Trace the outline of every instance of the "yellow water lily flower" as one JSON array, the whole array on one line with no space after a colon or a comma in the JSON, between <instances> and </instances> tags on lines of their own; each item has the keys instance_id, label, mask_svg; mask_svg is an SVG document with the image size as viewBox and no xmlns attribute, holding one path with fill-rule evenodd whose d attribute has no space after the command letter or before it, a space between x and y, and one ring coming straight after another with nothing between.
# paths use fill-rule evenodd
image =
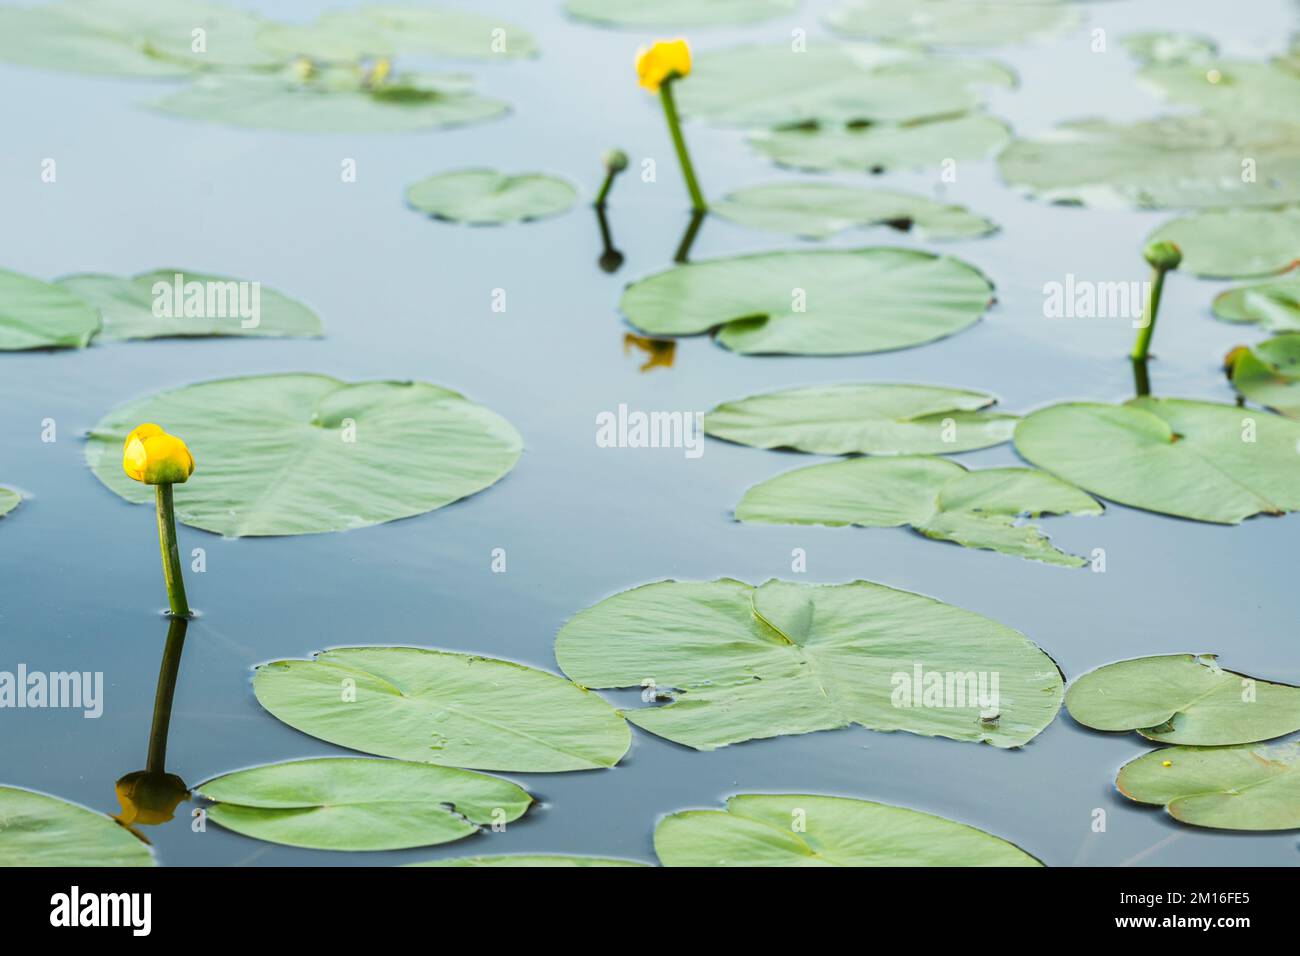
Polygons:
<instances>
[{"instance_id":1,"label":"yellow water lily flower","mask_svg":"<svg viewBox=\"0 0 1300 956\"><path fill-rule=\"evenodd\" d=\"M691 54L689 45L685 39L679 38L672 40L661 40L639 50L636 59L636 69L641 87L651 92L658 92L664 82L674 78L687 76L691 71Z\"/></svg>"},{"instance_id":2,"label":"yellow water lily flower","mask_svg":"<svg viewBox=\"0 0 1300 956\"><path fill-rule=\"evenodd\" d=\"M158 425L144 422L128 435L124 443L123 468L126 475L134 480L153 485L185 483L194 471L194 460L183 440L167 433Z\"/></svg>"}]
</instances>

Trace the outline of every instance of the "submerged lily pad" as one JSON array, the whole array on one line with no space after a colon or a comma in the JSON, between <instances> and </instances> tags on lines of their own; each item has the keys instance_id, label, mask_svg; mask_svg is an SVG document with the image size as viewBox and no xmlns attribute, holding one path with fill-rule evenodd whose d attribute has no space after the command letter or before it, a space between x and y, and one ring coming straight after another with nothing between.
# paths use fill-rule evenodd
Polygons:
<instances>
[{"instance_id":1,"label":"submerged lily pad","mask_svg":"<svg viewBox=\"0 0 1300 956\"><path fill-rule=\"evenodd\" d=\"M264 27L257 38L261 48L283 59L299 56L325 62L350 62L369 58L419 56L466 58L528 57L537 54L536 42L528 31L490 16L446 8L422 8L377 4L352 9L326 11L312 24L275 24Z\"/></svg>"},{"instance_id":2,"label":"submerged lily pad","mask_svg":"<svg viewBox=\"0 0 1300 956\"><path fill-rule=\"evenodd\" d=\"M207 810L209 820L237 833L278 844L317 849L356 851L386 850L439 845L478 833L481 825L517 820L533 801L527 792L509 781L469 771L403 761L365 758L319 758L259 766L214 778L196 788L195 793L215 802Z\"/></svg>"},{"instance_id":3,"label":"submerged lily pad","mask_svg":"<svg viewBox=\"0 0 1300 956\"><path fill-rule=\"evenodd\" d=\"M917 123L837 126L815 124L755 132L750 138L751 144L760 152L782 166L811 171L841 170L878 173L888 169L938 166L948 160L982 160L998 150L1010 139L1010 132L1002 122L980 113Z\"/></svg>"},{"instance_id":4,"label":"submerged lily pad","mask_svg":"<svg viewBox=\"0 0 1300 956\"><path fill-rule=\"evenodd\" d=\"M1172 817L1186 824L1219 829L1258 831L1300 829L1300 743L1250 744L1226 747L1177 747L1155 750L1122 766L1115 784L1123 794L1136 802L1163 805Z\"/></svg>"},{"instance_id":5,"label":"submerged lily pad","mask_svg":"<svg viewBox=\"0 0 1300 956\"><path fill-rule=\"evenodd\" d=\"M772 580L758 587L728 578L710 582L663 581L622 592L576 614L557 634L555 649L560 669L583 686L597 688L644 687L647 679L673 702L624 711L627 719L653 733L701 751L744 741L858 725L1012 747L1023 745L1049 725L1061 706L1062 678L1054 662L1022 634L984 617L932 599L869 582L814 586Z\"/></svg>"},{"instance_id":6,"label":"submerged lily pad","mask_svg":"<svg viewBox=\"0 0 1300 956\"><path fill-rule=\"evenodd\" d=\"M1232 406L1178 399L1137 398L1123 405L1066 402L1027 415L1016 428L1015 441L1018 452L1030 462L1060 476L1101 497L1138 508L1208 522L1235 524L1256 514L1278 514L1300 509L1300 481L1296 481L1300 424L1273 414L1253 412Z\"/></svg>"},{"instance_id":7,"label":"submerged lily pad","mask_svg":"<svg viewBox=\"0 0 1300 956\"><path fill-rule=\"evenodd\" d=\"M1300 731L1300 688L1261 680L1219 668L1215 655L1182 654L1147 657L1106 665L1079 677L1070 686L1064 701L1069 714L1080 724L1102 731L1138 731L1142 736L1159 743L1204 746L1230 745L1257 742Z\"/></svg>"},{"instance_id":8,"label":"submerged lily pad","mask_svg":"<svg viewBox=\"0 0 1300 956\"><path fill-rule=\"evenodd\" d=\"M1253 347L1234 350L1229 373L1234 387L1246 398L1294 419L1300 419L1300 334L1292 333L1275 337L1260 343Z\"/></svg>"},{"instance_id":9,"label":"submerged lily pad","mask_svg":"<svg viewBox=\"0 0 1300 956\"><path fill-rule=\"evenodd\" d=\"M1129 123L1092 119L1067 123L1040 139L1017 139L998 157L1002 174L1008 182L1044 200L1103 207L1186 208L1275 205L1300 199L1300 124L1274 119L1227 115L1212 115L1166 117ZM1242 161L1249 157L1258 165L1258 180L1246 176ZM1216 245L1232 246L1234 233L1217 232Z\"/></svg>"},{"instance_id":10,"label":"submerged lily pad","mask_svg":"<svg viewBox=\"0 0 1300 956\"><path fill-rule=\"evenodd\" d=\"M1215 316L1226 321L1246 323L1257 323L1267 330L1278 332L1300 331L1300 276L1229 289L1215 298L1212 308Z\"/></svg>"},{"instance_id":11,"label":"submerged lily pad","mask_svg":"<svg viewBox=\"0 0 1300 956\"><path fill-rule=\"evenodd\" d=\"M467 169L433 175L412 185L406 191L407 202L415 209L441 219L476 224L496 224L540 219L566 211L576 199L576 190L565 180L545 174L508 175L489 169Z\"/></svg>"},{"instance_id":12,"label":"submerged lily pad","mask_svg":"<svg viewBox=\"0 0 1300 956\"><path fill-rule=\"evenodd\" d=\"M16 273L0 270L0 351L24 350L46 348L77 348L86 346L100 329L100 318L97 310L82 299L57 285Z\"/></svg>"},{"instance_id":13,"label":"submerged lily pad","mask_svg":"<svg viewBox=\"0 0 1300 956\"><path fill-rule=\"evenodd\" d=\"M130 867L155 865L155 860L148 846L109 816L47 794L9 786L0 786L0 867Z\"/></svg>"},{"instance_id":14,"label":"submerged lily pad","mask_svg":"<svg viewBox=\"0 0 1300 956\"><path fill-rule=\"evenodd\" d=\"M1206 211L1178 218L1155 230L1146 242L1168 241L1177 244L1182 251L1181 271L1204 277L1245 278L1287 271L1300 262L1300 205L1273 209L1234 209Z\"/></svg>"},{"instance_id":15,"label":"submerged lily pad","mask_svg":"<svg viewBox=\"0 0 1300 956\"><path fill-rule=\"evenodd\" d=\"M977 322L992 299L993 286L977 269L957 259L898 248L876 247L853 250L763 253L680 265L632 284L623 295L620 307L633 326L651 336L699 334L720 327L716 341L735 352L753 354L847 354L884 351L924 344L959 331Z\"/></svg>"},{"instance_id":16,"label":"submerged lily pad","mask_svg":"<svg viewBox=\"0 0 1300 956\"><path fill-rule=\"evenodd\" d=\"M178 388L127 404L109 413L91 432L86 448L87 463L106 486L131 502L152 501L154 489L127 478L121 468L122 442L140 422L156 422L186 441L198 465L192 479L175 489L176 516L184 523L228 536L304 534L358 528L434 510L492 485L512 469L522 451L521 437L504 418L452 391L428 383L375 381L350 384L328 376L309 374L276 374L219 380Z\"/></svg>"},{"instance_id":17,"label":"submerged lily pad","mask_svg":"<svg viewBox=\"0 0 1300 956\"><path fill-rule=\"evenodd\" d=\"M320 653L311 660L281 660L258 667L253 687L259 703L277 718L307 734L365 753L451 766L521 772L552 772L610 767L618 763L630 745L630 732L624 720L600 697L554 674L511 662L467 654L408 647L342 647ZM346 697L339 692L344 683L351 691Z\"/></svg>"},{"instance_id":18,"label":"submerged lily pad","mask_svg":"<svg viewBox=\"0 0 1300 956\"><path fill-rule=\"evenodd\" d=\"M1017 523L1022 516L1036 517L1043 514L1099 514L1103 509L1093 498L1077 488L1046 473L1027 468L1000 468L972 471L941 457L861 458L802 467L749 488L734 512L739 521L775 524L809 524L833 526L892 527L909 526L927 537L1069 567L1083 566L1086 559L1057 550L1036 526Z\"/></svg>"},{"instance_id":19,"label":"submerged lily pad","mask_svg":"<svg viewBox=\"0 0 1300 956\"><path fill-rule=\"evenodd\" d=\"M984 392L920 385L883 383L816 386L781 390L721 404L705 415L704 426L709 435L758 448L789 448L815 454L838 455L859 454L888 455L960 452L992 446L1011 439L1018 416L987 411L998 399Z\"/></svg>"},{"instance_id":20,"label":"submerged lily pad","mask_svg":"<svg viewBox=\"0 0 1300 956\"><path fill-rule=\"evenodd\" d=\"M1042 866L1041 862L1011 843L973 827L916 810L850 798L803 794L741 794L727 798L726 810L693 810L670 814L659 823L654 834L655 850L664 866L711 867L715 866L782 867Z\"/></svg>"},{"instance_id":21,"label":"submerged lily pad","mask_svg":"<svg viewBox=\"0 0 1300 956\"><path fill-rule=\"evenodd\" d=\"M567 0L564 9L571 16L579 20L609 26L636 28L662 27L679 29L754 23L793 13L798 9L801 0Z\"/></svg>"},{"instance_id":22,"label":"submerged lily pad","mask_svg":"<svg viewBox=\"0 0 1300 956\"><path fill-rule=\"evenodd\" d=\"M0 517L14 510L21 504L22 498L20 494L7 487L0 486Z\"/></svg>"},{"instance_id":23,"label":"submerged lily pad","mask_svg":"<svg viewBox=\"0 0 1300 956\"><path fill-rule=\"evenodd\" d=\"M823 239L850 228L885 225L905 231L914 231L926 239L957 239L984 236L997 230L996 224L957 205L944 203L917 194L832 183L791 182L767 184L740 189L711 204L710 211L746 227L778 231L809 238Z\"/></svg>"},{"instance_id":24,"label":"submerged lily pad","mask_svg":"<svg viewBox=\"0 0 1300 956\"><path fill-rule=\"evenodd\" d=\"M472 868L488 867L501 868L561 868L584 867L639 867L648 865L641 862L621 859L572 855L521 855L512 855L460 857L420 862L406 865L418 867L439 867Z\"/></svg>"},{"instance_id":25,"label":"submerged lily pad","mask_svg":"<svg viewBox=\"0 0 1300 956\"><path fill-rule=\"evenodd\" d=\"M825 18L833 31L846 35L940 46L969 47L988 47L1021 43L1029 40L1058 36L1080 24L1081 16L1077 5L1053 0L842 0Z\"/></svg>"},{"instance_id":26,"label":"submerged lily pad","mask_svg":"<svg viewBox=\"0 0 1300 956\"><path fill-rule=\"evenodd\" d=\"M101 337L108 339L146 339L164 337L217 336L319 336L322 330L319 317L306 306L260 284L227 277L165 269L128 277L97 274L74 275L58 280L58 284L98 310L102 321ZM195 315L185 315L185 298L191 297ZM182 291L179 303L173 291L179 281ZM189 297L183 289L191 283L197 283ZM155 307L159 308L173 314L155 314Z\"/></svg>"}]
</instances>

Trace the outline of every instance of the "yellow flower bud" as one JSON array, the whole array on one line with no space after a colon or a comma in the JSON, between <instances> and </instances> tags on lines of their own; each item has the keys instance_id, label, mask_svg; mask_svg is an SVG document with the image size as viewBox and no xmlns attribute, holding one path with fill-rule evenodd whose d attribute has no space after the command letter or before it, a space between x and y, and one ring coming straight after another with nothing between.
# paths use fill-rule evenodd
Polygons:
<instances>
[{"instance_id":1,"label":"yellow flower bud","mask_svg":"<svg viewBox=\"0 0 1300 956\"><path fill-rule=\"evenodd\" d=\"M158 825L171 820L178 805L190 796L188 789L181 777L161 772L139 771L125 775L114 786L123 812L115 818L129 826L133 824Z\"/></svg>"},{"instance_id":2,"label":"yellow flower bud","mask_svg":"<svg viewBox=\"0 0 1300 956\"><path fill-rule=\"evenodd\" d=\"M181 483L186 482L194 470L194 460L184 442L178 437L168 434L158 424L146 423L139 426L128 435L124 443L123 468L126 475L134 480L153 485Z\"/></svg>"},{"instance_id":3,"label":"yellow flower bud","mask_svg":"<svg viewBox=\"0 0 1300 956\"><path fill-rule=\"evenodd\" d=\"M691 68L691 55L689 45L685 39L679 38L674 40L661 40L639 50L636 59L636 69L641 87L651 92L658 92L662 84L668 80L689 75Z\"/></svg>"}]
</instances>

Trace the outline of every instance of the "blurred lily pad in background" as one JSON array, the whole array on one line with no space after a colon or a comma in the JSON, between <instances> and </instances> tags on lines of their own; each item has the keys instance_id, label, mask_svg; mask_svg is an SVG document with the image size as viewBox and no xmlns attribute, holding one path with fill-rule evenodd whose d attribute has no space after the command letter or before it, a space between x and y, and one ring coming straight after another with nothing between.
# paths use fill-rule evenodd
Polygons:
<instances>
[{"instance_id":1,"label":"blurred lily pad in background","mask_svg":"<svg viewBox=\"0 0 1300 956\"><path fill-rule=\"evenodd\" d=\"M99 311L83 299L57 284L50 283L17 273L0 270L0 351L85 347L100 330Z\"/></svg>"},{"instance_id":2,"label":"blurred lily pad in background","mask_svg":"<svg viewBox=\"0 0 1300 956\"><path fill-rule=\"evenodd\" d=\"M544 174L505 174L489 169L466 169L437 174L413 184L406 191L407 203L415 209L444 220L474 224L496 224L531 221L562 213L571 207L578 193L565 179Z\"/></svg>"},{"instance_id":3,"label":"blurred lily pad in background","mask_svg":"<svg viewBox=\"0 0 1300 956\"><path fill-rule=\"evenodd\" d=\"M800 7L800 0L567 0L564 9L569 15L578 20L606 26L642 29L649 28L679 29L760 22L795 12Z\"/></svg>"},{"instance_id":4,"label":"blurred lily pad in background","mask_svg":"<svg viewBox=\"0 0 1300 956\"><path fill-rule=\"evenodd\" d=\"M938 166L947 160L981 160L993 155L1010 139L1010 130L1000 121L979 113L954 118L903 124L835 126L820 123L755 132L749 140L757 150L781 166L810 171L845 171L879 173L895 168L908 169L926 166Z\"/></svg>"},{"instance_id":5,"label":"blurred lily pad in background","mask_svg":"<svg viewBox=\"0 0 1300 956\"><path fill-rule=\"evenodd\" d=\"M1054 0L842 0L825 19L832 30L845 35L949 47L992 47L1057 36L1077 26L1083 20L1080 5Z\"/></svg>"},{"instance_id":6,"label":"blurred lily pad in background","mask_svg":"<svg viewBox=\"0 0 1300 956\"><path fill-rule=\"evenodd\" d=\"M11 489L0 485L0 516L5 515L17 508L22 503L22 495Z\"/></svg>"},{"instance_id":7,"label":"blurred lily pad in background","mask_svg":"<svg viewBox=\"0 0 1300 956\"><path fill-rule=\"evenodd\" d=\"M479 868L481 867L510 868L636 867L648 865L637 861L600 857L569 855L518 855L459 857L421 862L407 865L422 867Z\"/></svg>"},{"instance_id":8,"label":"blurred lily pad in background","mask_svg":"<svg viewBox=\"0 0 1300 956\"><path fill-rule=\"evenodd\" d=\"M1244 397L1293 419L1300 418L1300 334L1292 333L1274 337L1250 347L1242 347L1231 352L1228 371L1233 385Z\"/></svg>"},{"instance_id":9,"label":"blurred lily pad in background","mask_svg":"<svg viewBox=\"0 0 1300 956\"><path fill-rule=\"evenodd\" d=\"M1220 294L1214 299L1213 310L1216 317L1230 322L1255 323L1270 331L1279 332L1300 331L1300 276L1256 284L1235 287Z\"/></svg>"},{"instance_id":10,"label":"blurred lily pad in background","mask_svg":"<svg viewBox=\"0 0 1300 956\"><path fill-rule=\"evenodd\" d=\"M1247 278L1287 271L1300 262L1300 206L1287 206L1274 209L1239 209L1209 210L1180 217L1158 228L1148 237L1147 242L1168 241L1177 244L1184 254L1179 270L1206 277Z\"/></svg>"}]
</instances>

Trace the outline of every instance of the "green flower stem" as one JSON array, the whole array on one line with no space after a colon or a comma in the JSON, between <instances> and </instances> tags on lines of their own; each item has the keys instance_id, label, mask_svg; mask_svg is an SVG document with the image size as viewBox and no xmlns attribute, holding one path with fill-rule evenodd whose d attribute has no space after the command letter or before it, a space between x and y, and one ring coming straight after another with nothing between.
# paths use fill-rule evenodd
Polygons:
<instances>
[{"instance_id":1,"label":"green flower stem","mask_svg":"<svg viewBox=\"0 0 1300 956\"><path fill-rule=\"evenodd\" d=\"M693 211L702 212L707 211L707 205L700 189L681 129L680 122L672 91L672 85L675 78L671 77L660 85L660 95L666 119L687 187L691 197Z\"/></svg>"},{"instance_id":2,"label":"green flower stem","mask_svg":"<svg viewBox=\"0 0 1300 956\"><path fill-rule=\"evenodd\" d=\"M168 483L156 484L157 516L160 545L164 576L172 615L181 618L189 618L191 613L186 599L175 526L172 485Z\"/></svg>"},{"instance_id":3,"label":"green flower stem","mask_svg":"<svg viewBox=\"0 0 1300 956\"><path fill-rule=\"evenodd\" d=\"M172 708L179 667L189 621L182 617L173 617L170 623L157 686L147 760L147 773L165 773L165 761Z\"/></svg>"},{"instance_id":4,"label":"green flower stem","mask_svg":"<svg viewBox=\"0 0 1300 956\"><path fill-rule=\"evenodd\" d=\"M595 199L594 204L597 208L604 208L608 195L612 187L614 180L618 174L618 170L610 169L607 173L606 177Z\"/></svg>"},{"instance_id":5,"label":"green flower stem","mask_svg":"<svg viewBox=\"0 0 1300 956\"><path fill-rule=\"evenodd\" d=\"M1136 362L1146 362L1156 323L1165 275L1168 270L1159 266L1154 266L1144 314L1147 322L1140 330L1130 357Z\"/></svg>"}]
</instances>

